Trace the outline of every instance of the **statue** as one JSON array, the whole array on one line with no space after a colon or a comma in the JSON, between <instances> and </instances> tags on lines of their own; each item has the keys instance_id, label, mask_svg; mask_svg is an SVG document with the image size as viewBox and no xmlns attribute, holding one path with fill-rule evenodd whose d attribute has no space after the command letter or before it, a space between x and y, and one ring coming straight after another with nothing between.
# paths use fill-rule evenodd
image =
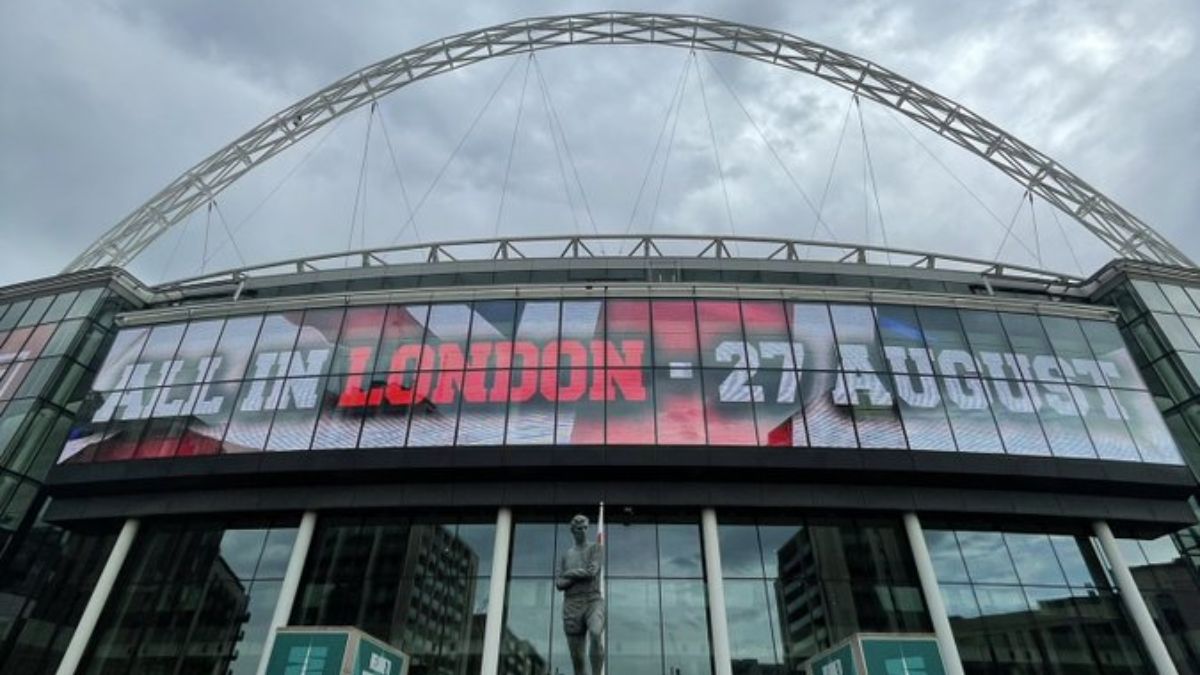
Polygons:
<instances>
[{"instance_id":1,"label":"statue","mask_svg":"<svg viewBox=\"0 0 1200 675\"><path fill-rule=\"evenodd\" d=\"M563 624L575 675L599 675L603 672L605 615L604 600L600 589L603 552L601 545L586 540L589 520L585 515L575 515L569 527L575 544L559 557L555 586L563 592Z\"/></svg>"}]
</instances>

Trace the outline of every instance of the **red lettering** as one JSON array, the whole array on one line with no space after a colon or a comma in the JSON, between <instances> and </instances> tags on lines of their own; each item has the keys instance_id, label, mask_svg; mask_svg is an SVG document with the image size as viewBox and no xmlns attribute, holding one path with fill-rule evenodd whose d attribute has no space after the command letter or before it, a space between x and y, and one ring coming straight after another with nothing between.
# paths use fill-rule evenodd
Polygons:
<instances>
[{"instance_id":1,"label":"red lettering","mask_svg":"<svg viewBox=\"0 0 1200 675\"><path fill-rule=\"evenodd\" d=\"M517 382L512 386L510 400L513 402L526 402L532 399L539 389L539 371L531 369L524 369L526 370L515 371L519 373Z\"/></svg>"},{"instance_id":2,"label":"red lettering","mask_svg":"<svg viewBox=\"0 0 1200 675\"><path fill-rule=\"evenodd\" d=\"M489 358L492 352L493 343L489 342L481 342L475 341L470 347L468 357L470 368L475 369L482 369L488 367Z\"/></svg>"},{"instance_id":3,"label":"red lettering","mask_svg":"<svg viewBox=\"0 0 1200 675\"><path fill-rule=\"evenodd\" d=\"M346 379L346 383L338 401L338 407L354 408L366 405L367 401L366 392L362 389L363 375L372 356L372 347L351 347L350 352L349 374Z\"/></svg>"},{"instance_id":4,"label":"red lettering","mask_svg":"<svg viewBox=\"0 0 1200 675\"><path fill-rule=\"evenodd\" d=\"M579 340L563 340L558 343L558 349L562 368L585 368L588 364L587 351ZM560 364L552 364L556 367Z\"/></svg>"},{"instance_id":5,"label":"red lettering","mask_svg":"<svg viewBox=\"0 0 1200 675\"><path fill-rule=\"evenodd\" d=\"M617 350L616 346L611 342L606 342L607 368L632 367L643 367L644 341L639 339L621 340L621 349L623 353Z\"/></svg>"},{"instance_id":6,"label":"red lettering","mask_svg":"<svg viewBox=\"0 0 1200 675\"><path fill-rule=\"evenodd\" d=\"M606 369L607 393L606 400L617 400L616 392L618 388L621 392L620 399L627 401L646 401L646 392L642 369L622 369L616 370Z\"/></svg>"},{"instance_id":7,"label":"red lettering","mask_svg":"<svg viewBox=\"0 0 1200 675\"><path fill-rule=\"evenodd\" d=\"M540 370L539 383L540 393L545 400L552 402L558 400L558 394L557 387L558 383L557 370L548 368Z\"/></svg>"},{"instance_id":8,"label":"red lettering","mask_svg":"<svg viewBox=\"0 0 1200 675\"><path fill-rule=\"evenodd\" d=\"M558 397L560 401L575 401L581 398L587 386L587 370L576 368L563 371L567 373L568 380L566 384L559 388L558 393Z\"/></svg>"},{"instance_id":9,"label":"red lettering","mask_svg":"<svg viewBox=\"0 0 1200 675\"><path fill-rule=\"evenodd\" d=\"M414 390L404 383L405 375L412 376L411 374L401 373L392 373L388 375L385 389L387 402L392 405L410 405L414 400Z\"/></svg>"},{"instance_id":10,"label":"red lettering","mask_svg":"<svg viewBox=\"0 0 1200 675\"><path fill-rule=\"evenodd\" d=\"M434 353L430 347L413 344L405 344L394 351L390 366L392 372L415 371L420 363L432 363Z\"/></svg>"}]
</instances>

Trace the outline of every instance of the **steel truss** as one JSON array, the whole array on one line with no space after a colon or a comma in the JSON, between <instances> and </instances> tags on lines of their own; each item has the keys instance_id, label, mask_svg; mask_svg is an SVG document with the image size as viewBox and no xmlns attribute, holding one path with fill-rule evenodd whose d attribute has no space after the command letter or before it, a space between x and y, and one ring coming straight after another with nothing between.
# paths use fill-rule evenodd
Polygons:
<instances>
[{"instance_id":1,"label":"steel truss","mask_svg":"<svg viewBox=\"0 0 1200 675\"><path fill-rule=\"evenodd\" d=\"M1024 266L1003 264L979 259L880 246L748 236L665 235L630 234L625 235L530 236L526 237L475 239L365 249L289 259L225 270L171 282L158 287L160 291L279 275L425 263L502 260L691 258L826 262L875 265L964 272L1029 281L1056 287L1066 287L1082 282L1081 278ZM624 253L606 253L613 248Z\"/></svg>"},{"instance_id":2,"label":"steel truss","mask_svg":"<svg viewBox=\"0 0 1200 675\"><path fill-rule=\"evenodd\" d=\"M895 73L859 57L780 31L702 17L667 14L604 12L525 19L438 39L357 71L282 110L187 171L115 225L68 265L66 271L127 263L165 231L202 206L251 169L293 145L335 119L414 82L481 61L506 56L574 45L653 44L731 54L812 75L898 112L953 143L981 157L1027 189L1075 219L1121 257L1192 267L1191 259L1137 217L1044 154L961 105Z\"/></svg>"}]
</instances>

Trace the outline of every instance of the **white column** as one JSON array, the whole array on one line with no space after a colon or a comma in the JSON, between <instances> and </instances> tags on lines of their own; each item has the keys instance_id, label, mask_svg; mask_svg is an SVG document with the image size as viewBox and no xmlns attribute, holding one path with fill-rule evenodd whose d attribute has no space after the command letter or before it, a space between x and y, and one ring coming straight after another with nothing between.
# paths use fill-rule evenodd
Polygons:
<instances>
[{"instance_id":1,"label":"white column","mask_svg":"<svg viewBox=\"0 0 1200 675\"><path fill-rule=\"evenodd\" d=\"M1107 559L1124 604L1134 622L1144 645L1159 675L1177 675L1178 671L1156 626L1108 524L1104 521L1095 521L1092 527Z\"/></svg>"},{"instance_id":2,"label":"white column","mask_svg":"<svg viewBox=\"0 0 1200 675\"><path fill-rule=\"evenodd\" d=\"M909 512L902 515L911 550L913 554L923 595L929 612L945 671L949 675L963 675L964 671L940 591L935 571L919 519L916 513Z\"/></svg>"},{"instance_id":3,"label":"white column","mask_svg":"<svg viewBox=\"0 0 1200 675\"><path fill-rule=\"evenodd\" d=\"M126 520L84 609L77 627L68 645L56 671L56 675L73 675L78 667L100 617L134 541L139 527L139 520L131 518Z\"/></svg>"},{"instance_id":4,"label":"white column","mask_svg":"<svg viewBox=\"0 0 1200 675\"><path fill-rule=\"evenodd\" d=\"M701 515L702 541L705 564L706 583L710 614L711 634L710 638L716 675L732 675L731 658L720 552L717 517L714 508L704 508Z\"/></svg>"},{"instance_id":5,"label":"white column","mask_svg":"<svg viewBox=\"0 0 1200 675\"><path fill-rule=\"evenodd\" d=\"M264 644L257 671L258 675L265 673L277 629L288 624L301 576L315 529L317 514L313 511L306 511L302 516L293 545L274 611Z\"/></svg>"},{"instance_id":6,"label":"white column","mask_svg":"<svg viewBox=\"0 0 1200 675\"><path fill-rule=\"evenodd\" d=\"M498 510L493 552L480 675L497 675L499 666L509 556L512 528L512 514L510 508L502 507Z\"/></svg>"}]
</instances>

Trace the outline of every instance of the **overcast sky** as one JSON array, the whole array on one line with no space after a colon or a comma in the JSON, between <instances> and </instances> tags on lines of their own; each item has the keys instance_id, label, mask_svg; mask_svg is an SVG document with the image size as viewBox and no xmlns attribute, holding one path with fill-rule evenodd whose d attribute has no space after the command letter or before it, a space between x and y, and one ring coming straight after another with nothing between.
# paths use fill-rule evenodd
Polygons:
<instances>
[{"instance_id":1,"label":"overcast sky","mask_svg":"<svg viewBox=\"0 0 1200 675\"><path fill-rule=\"evenodd\" d=\"M502 235L584 232L730 233L875 243L953 253L1089 274L1111 256L1080 227L1043 204L1021 208L1022 189L990 166L875 104L854 108L847 93L821 81L745 60L661 47L577 47L486 62L408 87L382 100L376 112L357 111L255 170L218 197L216 209L166 233L129 267L147 283L268 260L370 245ZM71 2L39 0L0 4L0 284L54 274L111 226L181 173L279 109L356 69L446 35L529 16L617 8L564 2L270 2ZM618 9L694 13L774 28L868 58L961 103L1051 156L1156 228L1194 259L1200 260L1200 129L1200 4L1195 1L947 2L691 2L627 3ZM823 229L805 200L822 203ZM562 132L547 120L556 111Z\"/></svg>"}]
</instances>

